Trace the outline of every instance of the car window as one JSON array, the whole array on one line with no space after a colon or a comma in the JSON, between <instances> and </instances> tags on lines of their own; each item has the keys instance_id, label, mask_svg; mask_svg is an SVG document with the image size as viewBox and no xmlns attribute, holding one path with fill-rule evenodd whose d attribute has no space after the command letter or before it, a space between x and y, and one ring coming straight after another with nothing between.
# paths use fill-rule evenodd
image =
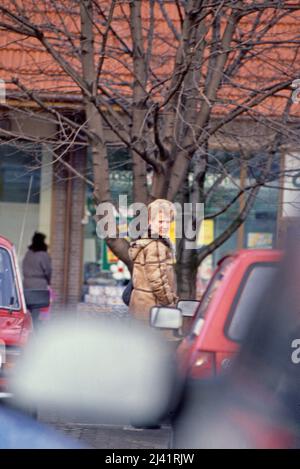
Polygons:
<instances>
[{"instance_id":1,"label":"car window","mask_svg":"<svg viewBox=\"0 0 300 469\"><path fill-rule=\"evenodd\" d=\"M203 295L197 314L196 318L205 318L208 310L208 307L213 297L224 277L225 273L232 262L233 258L226 258L223 262L220 268L216 271L211 280L206 290Z\"/></svg>"},{"instance_id":2,"label":"car window","mask_svg":"<svg viewBox=\"0 0 300 469\"><path fill-rule=\"evenodd\" d=\"M231 318L229 326L227 328L227 335L231 340L240 342L242 340L247 330L253 316L256 311L263 294L274 277L278 269L278 265L275 263L272 265L266 263L265 265L260 263L251 267L245 275L232 309L229 316Z\"/></svg>"},{"instance_id":3,"label":"car window","mask_svg":"<svg viewBox=\"0 0 300 469\"><path fill-rule=\"evenodd\" d=\"M15 309L19 309L19 299L17 294L17 290L16 286L14 273L10 256L8 251L4 248L0 248L0 307L5 308Z\"/></svg>"}]
</instances>

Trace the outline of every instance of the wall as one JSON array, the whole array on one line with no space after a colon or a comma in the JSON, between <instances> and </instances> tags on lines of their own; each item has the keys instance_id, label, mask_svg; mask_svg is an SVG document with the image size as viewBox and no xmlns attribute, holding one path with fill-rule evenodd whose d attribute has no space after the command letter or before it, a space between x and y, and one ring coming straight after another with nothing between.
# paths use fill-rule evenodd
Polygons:
<instances>
[{"instance_id":1,"label":"wall","mask_svg":"<svg viewBox=\"0 0 300 469\"><path fill-rule=\"evenodd\" d=\"M63 304L75 304L80 300L82 280L82 256L83 234L83 226L81 222L84 214L85 186L84 181L79 178L74 176L64 168L56 166L56 175L53 179L52 214L51 241L51 252L53 271L53 277L52 284L56 297L56 303ZM72 154L69 161L76 170L83 174L85 164L85 154L81 150Z\"/></svg>"}]
</instances>

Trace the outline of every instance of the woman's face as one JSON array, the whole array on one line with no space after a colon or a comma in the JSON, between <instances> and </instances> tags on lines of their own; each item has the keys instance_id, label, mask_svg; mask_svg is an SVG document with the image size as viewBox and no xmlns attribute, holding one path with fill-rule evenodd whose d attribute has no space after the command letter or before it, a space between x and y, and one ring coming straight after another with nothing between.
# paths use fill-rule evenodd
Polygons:
<instances>
[{"instance_id":1,"label":"woman's face","mask_svg":"<svg viewBox=\"0 0 300 469\"><path fill-rule=\"evenodd\" d=\"M150 221L151 231L158 234L163 237L168 237L169 235L171 221L171 217L170 214L169 214L164 211L159 211L158 215L152 220L151 218Z\"/></svg>"}]
</instances>

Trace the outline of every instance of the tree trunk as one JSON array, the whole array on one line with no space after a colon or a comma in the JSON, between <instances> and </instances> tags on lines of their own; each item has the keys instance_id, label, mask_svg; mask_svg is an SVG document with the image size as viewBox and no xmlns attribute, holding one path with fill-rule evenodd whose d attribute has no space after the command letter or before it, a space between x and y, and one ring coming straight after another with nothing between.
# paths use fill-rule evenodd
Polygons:
<instances>
[{"instance_id":1,"label":"tree trunk","mask_svg":"<svg viewBox=\"0 0 300 469\"><path fill-rule=\"evenodd\" d=\"M170 168L168 169L165 168L169 165L165 163L162 163L160 172L154 171L153 174L152 186L151 188L150 197L151 201L152 201L158 198L167 198L168 183L169 175Z\"/></svg>"},{"instance_id":2,"label":"tree trunk","mask_svg":"<svg viewBox=\"0 0 300 469\"><path fill-rule=\"evenodd\" d=\"M87 122L92 135L89 140L91 146L92 154L94 181L94 198L96 204L110 200L109 173L109 168L102 121L101 117L96 106L85 94L83 97L85 105L85 113ZM80 5L81 23L81 57L83 76L84 80L89 91L96 97L96 74L94 60L94 46L93 23L93 9L91 0L83 0Z\"/></svg>"},{"instance_id":3,"label":"tree trunk","mask_svg":"<svg viewBox=\"0 0 300 469\"><path fill-rule=\"evenodd\" d=\"M133 44L133 67L134 71L133 92L132 115L131 142L137 146L141 152L145 152L144 132L147 132L145 119L147 112L146 98L147 98L146 88L147 80L147 72L142 25L141 12L142 4L141 0L130 3L130 25ZM148 203L146 168L146 163L137 152L132 151L133 171L133 201L146 204Z\"/></svg>"},{"instance_id":4,"label":"tree trunk","mask_svg":"<svg viewBox=\"0 0 300 469\"><path fill-rule=\"evenodd\" d=\"M176 264L177 291L177 293L180 299L196 299L196 288L197 270L197 266L193 265L191 266L189 263L185 264L180 261L179 260Z\"/></svg>"},{"instance_id":5,"label":"tree trunk","mask_svg":"<svg viewBox=\"0 0 300 469\"><path fill-rule=\"evenodd\" d=\"M86 95L84 98L86 119L92 135L89 141L91 147L92 155L94 182L94 200L96 205L105 202L112 202L111 197L109 179L109 167L102 119L96 105ZM82 0L80 8L81 16L81 54L83 77L90 92L96 97L96 73L94 61L94 47L93 24L93 9L91 0ZM131 262L128 255L128 242L123 238L106 239L107 244L118 257L131 269Z\"/></svg>"}]
</instances>

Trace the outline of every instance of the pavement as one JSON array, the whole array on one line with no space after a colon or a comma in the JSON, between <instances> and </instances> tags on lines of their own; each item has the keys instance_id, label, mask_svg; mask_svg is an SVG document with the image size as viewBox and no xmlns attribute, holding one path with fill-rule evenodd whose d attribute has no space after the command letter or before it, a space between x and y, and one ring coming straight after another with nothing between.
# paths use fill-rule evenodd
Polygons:
<instances>
[{"instance_id":1,"label":"pavement","mask_svg":"<svg viewBox=\"0 0 300 469\"><path fill-rule=\"evenodd\" d=\"M39 409L38 414L38 421L44 423L71 438L75 440L81 445L86 445L91 448L104 449L167 449L171 433L171 427L166 424L162 425L159 429L137 429L125 423L119 424L111 421L110 423L99 422L99 417L91 415L85 415L70 411L63 412L54 410L44 409Z\"/></svg>"},{"instance_id":2,"label":"pavement","mask_svg":"<svg viewBox=\"0 0 300 469\"><path fill-rule=\"evenodd\" d=\"M170 435L170 427L164 425L161 429L151 430L134 430L126 429L126 427L115 425L76 423L58 423L53 426L60 432L77 441L81 444L86 445L91 448L100 449L164 449L168 448L168 443Z\"/></svg>"}]
</instances>

